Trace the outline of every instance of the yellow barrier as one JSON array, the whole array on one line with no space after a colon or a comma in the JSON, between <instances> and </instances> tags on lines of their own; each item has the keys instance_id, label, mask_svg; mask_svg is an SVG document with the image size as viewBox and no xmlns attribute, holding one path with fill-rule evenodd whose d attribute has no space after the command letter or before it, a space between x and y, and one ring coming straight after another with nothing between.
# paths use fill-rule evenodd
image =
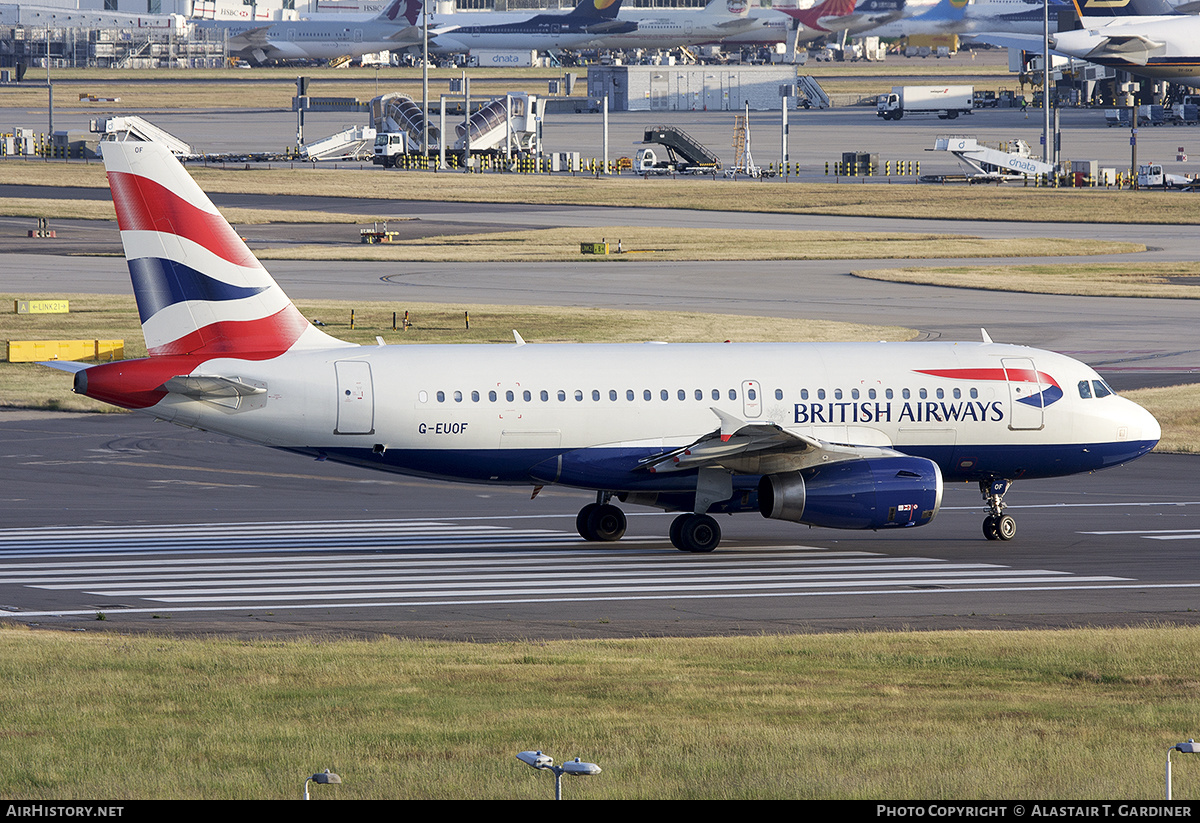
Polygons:
<instances>
[{"instance_id":1,"label":"yellow barrier","mask_svg":"<svg viewBox=\"0 0 1200 823\"><path fill-rule=\"evenodd\" d=\"M118 360L124 358L124 340L59 340L55 341L8 341L8 362L34 362L52 360Z\"/></svg>"}]
</instances>

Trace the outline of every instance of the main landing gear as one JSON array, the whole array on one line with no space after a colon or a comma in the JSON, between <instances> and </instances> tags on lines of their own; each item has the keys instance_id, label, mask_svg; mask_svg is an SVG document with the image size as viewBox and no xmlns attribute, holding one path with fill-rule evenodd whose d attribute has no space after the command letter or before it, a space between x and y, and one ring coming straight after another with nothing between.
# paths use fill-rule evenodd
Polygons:
<instances>
[{"instance_id":1,"label":"main landing gear","mask_svg":"<svg viewBox=\"0 0 1200 823\"><path fill-rule=\"evenodd\" d=\"M1015 537L1017 528L1015 518L1003 513L1004 506L1003 496L1011 486L1011 481L1000 479L980 482L980 491L988 506L990 512L983 522L982 530L987 540L996 540L1007 541Z\"/></svg>"},{"instance_id":2,"label":"main landing gear","mask_svg":"<svg viewBox=\"0 0 1200 823\"><path fill-rule=\"evenodd\" d=\"M625 533L627 525L626 517L620 509L608 502L611 497L611 493L600 492L597 496L597 502L584 506L577 515L576 522L577 531L587 541L611 542L619 540Z\"/></svg>"},{"instance_id":3,"label":"main landing gear","mask_svg":"<svg viewBox=\"0 0 1200 823\"><path fill-rule=\"evenodd\" d=\"M599 542L610 542L619 540L625 534L627 522L624 513L609 502L612 493L599 492L595 503L588 504L579 511L576 520L577 531L585 540ZM700 553L712 552L721 541L721 530L715 519L706 514L688 514L679 515L671 524L670 537L672 544L681 551Z\"/></svg>"}]
</instances>

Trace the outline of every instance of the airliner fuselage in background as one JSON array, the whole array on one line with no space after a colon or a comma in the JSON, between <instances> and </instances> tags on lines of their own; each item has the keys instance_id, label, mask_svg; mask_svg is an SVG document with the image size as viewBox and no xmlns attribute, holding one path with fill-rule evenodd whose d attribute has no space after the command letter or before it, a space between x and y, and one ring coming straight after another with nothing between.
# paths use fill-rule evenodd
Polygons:
<instances>
[{"instance_id":1,"label":"airliner fuselage in background","mask_svg":"<svg viewBox=\"0 0 1200 823\"><path fill-rule=\"evenodd\" d=\"M365 54L402 48L421 42L421 32L415 25L422 0L393 0L378 16L365 20L345 19L300 20L272 23L214 20L192 21L199 27L226 30L230 55L260 63L270 60L329 59L346 56L355 57Z\"/></svg>"},{"instance_id":2,"label":"airliner fuselage in background","mask_svg":"<svg viewBox=\"0 0 1200 823\"><path fill-rule=\"evenodd\" d=\"M977 481L989 506L983 532L991 539L1011 539L1016 522L1003 511L1003 495L1012 481L1090 472L1136 458L1153 448L1161 433L1152 415L1115 394L1090 367L1061 354L990 342L956 343L527 345L517 334L510 345L351 345L328 336L306 321L170 153L152 143L104 142L102 147L150 357L107 364L47 364L76 372L76 392L151 416L315 457L427 478L536 487L554 484L596 493L576 519L586 540L616 540L625 532L625 516L613 500L682 512L670 529L673 544L684 551L712 551L721 538L713 513L757 512L778 519L831 528L892 529L926 525L939 511L944 481Z\"/></svg>"}]
</instances>

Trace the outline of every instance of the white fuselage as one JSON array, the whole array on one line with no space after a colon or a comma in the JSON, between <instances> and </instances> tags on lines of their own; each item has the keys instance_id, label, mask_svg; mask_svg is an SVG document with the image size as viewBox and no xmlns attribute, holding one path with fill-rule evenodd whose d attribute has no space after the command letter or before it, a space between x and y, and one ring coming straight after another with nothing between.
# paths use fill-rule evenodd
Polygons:
<instances>
[{"instance_id":1,"label":"white fuselage","mask_svg":"<svg viewBox=\"0 0 1200 823\"><path fill-rule=\"evenodd\" d=\"M1054 34L1053 43L1056 52L1152 79L1194 85L1200 75L1200 17L1191 15L1136 18L1127 23L1115 22L1097 26L1094 20L1082 29Z\"/></svg>"},{"instance_id":2,"label":"white fuselage","mask_svg":"<svg viewBox=\"0 0 1200 823\"><path fill-rule=\"evenodd\" d=\"M619 19L637 24L637 30L626 33L600 36L594 44L601 48L614 49L669 49L697 45L725 43L768 45L785 41L787 30L787 18L781 13L769 10L757 10L739 15L705 11L682 11L631 9L620 12Z\"/></svg>"},{"instance_id":3,"label":"white fuselage","mask_svg":"<svg viewBox=\"0 0 1200 823\"><path fill-rule=\"evenodd\" d=\"M947 480L1057 476L1111 466L1147 452L1159 438L1158 422L1140 407L1111 393L1091 368L1065 356L1023 347L988 343L878 343L870 344L705 344L416 346L361 347L287 354L268 361L208 360L194 374L220 374L265 388L266 393L233 401L198 400L172 394L144 411L160 418L306 454L407 474L478 482L523 483L557 482L584 488L637 491L688 488L686 476L639 472L637 461L692 442L720 425L714 409L752 424L772 422L792 432L835 444L891 449L936 461ZM725 468L754 476L792 468L790 456L757 455L742 462L732 455Z\"/></svg>"}]
</instances>

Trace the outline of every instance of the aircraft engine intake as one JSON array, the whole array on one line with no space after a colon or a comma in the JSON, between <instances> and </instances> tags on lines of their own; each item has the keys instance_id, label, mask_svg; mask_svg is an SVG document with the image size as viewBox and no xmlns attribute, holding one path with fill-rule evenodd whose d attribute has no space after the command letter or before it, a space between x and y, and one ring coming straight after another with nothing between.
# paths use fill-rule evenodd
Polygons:
<instances>
[{"instance_id":1,"label":"aircraft engine intake","mask_svg":"<svg viewBox=\"0 0 1200 823\"><path fill-rule=\"evenodd\" d=\"M925 458L898 456L845 461L809 468L796 472L762 476L758 491L759 511L766 517L821 527L847 529L876 529L925 525L933 520L940 507L943 487L941 474L936 464Z\"/></svg>"}]
</instances>

